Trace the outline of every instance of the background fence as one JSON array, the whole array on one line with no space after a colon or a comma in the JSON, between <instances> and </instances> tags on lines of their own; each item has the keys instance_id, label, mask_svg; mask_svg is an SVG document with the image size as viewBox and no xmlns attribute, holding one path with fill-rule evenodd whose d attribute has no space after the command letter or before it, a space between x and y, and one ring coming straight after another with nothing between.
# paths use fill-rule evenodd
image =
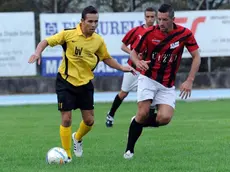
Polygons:
<instances>
[{"instance_id":1,"label":"background fence","mask_svg":"<svg viewBox=\"0 0 230 172\"><path fill-rule=\"evenodd\" d=\"M90 4L98 8L100 12L100 20L97 32L102 35L106 42L110 53L122 64L126 64L128 56L120 50L121 40L125 33L131 28L144 22L144 17L143 12L146 7L152 6L157 9L162 2L167 2L172 4L176 10L176 18L175 22L191 29L200 45L202 60L200 69L194 84L194 88L198 89L211 88L230 88L229 72L230 60L230 37L229 33L230 27L230 6L228 0L205 1L185 0L175 1L177 0L165 1L132 0L125 2L118 0L93 0L85 2L78 0L55 0L51 1L45 0L21 0L20 2L10 1L0 2L0 16L2 23L0 27L0 94L22 94L45 93L54 93L55 76L61 59L61 47L49 48L43 53L42 66L30 65L27 62L29 56L34 52L35 46L40 40L57 32L64 28L73 27L80 21L80 13L84 7ZM122 79L122 73L116 70L110 68L102 63L101 62L95 70L95 76L94 83L96 91L119 91ZM189 54L185 51L176 82L177 87L184 81L190 69L191 61Z\"/></svg>"}]
</instances>

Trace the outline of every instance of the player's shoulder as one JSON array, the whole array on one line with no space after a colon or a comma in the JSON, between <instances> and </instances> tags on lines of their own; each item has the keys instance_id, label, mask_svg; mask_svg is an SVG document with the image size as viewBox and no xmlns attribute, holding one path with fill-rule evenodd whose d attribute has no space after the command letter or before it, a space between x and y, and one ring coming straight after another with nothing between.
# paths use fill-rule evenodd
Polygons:
<instances>
[{"instance_id":1,"label":"player's shoulder","mask_svg":"<svg viewBox=\"0 0 230 172\"><path fill-rule=\"evenodd\" d=\"M104 40L102 36L95 32L94 34L93 32L93 36L98 42L102 42L100 43L104 42Z\"/></svg>"},{"instance_id":2,"label":"player's shoulder","mask_svg":"<svg viewBox=\"0 0 230 172\"><path fill-rule=\"evenodd\" d=\"M156 26L152 26L148 27L148 28L144 30L142 34L144 35L145 34L146 35L147 33L147 35L155 31L156 30Z\"/></svg>"},{"instance_id":3,"label":"player's shoulder","mask_svg":"<svg viewBox=\"0 0 230 172\"><path fill-rule=\"evenodd\" d=\"M192 31L189 29L183 26L176 24L175 23L176 29L177 27L178 32L183 32L185 34L192 34Z\"/></svg>"},{"instance_id":4,"label":"player's shoulder","mask_svg":"<svg viewBox=\"0 0 230 172\"><path fill-rule=\"evenodd\" d=\"M76 31L76 27L72 28L65 28L63 31L67 33L75 32Z\"/></svg>"},{"instance_id":5,"label":"player's shoulder","mask_svg":"<svg viewBox=\"0 0 230 172\"><path fill-rule=\"evenodd\" d=\"M145 30L144 24L140 25L139 25L132 28L127 32L129 33L139 31Z\"/></svg>"},{"instance_id":6,"label":"player's shoulder","mask_svg":"<svg viewBox=\"0 0 230 172\"><path fill-rule=\"evenodd\" d=\"M137 31L137 30L141 29L141 26L136 26L132 28L125 34L130 34Z\"/></svg>"},{"instance_id":7,"label":"player's shoulder","mask_svg":"<svg viewBox=\"0 0 230 172\"><path fill-rule=\"evenodd\" d=\"M76 28L66 28L61 31L65 34L64 35L68 37L69 36L75 35L76 33Z\"/></svg>"}]
</instances>

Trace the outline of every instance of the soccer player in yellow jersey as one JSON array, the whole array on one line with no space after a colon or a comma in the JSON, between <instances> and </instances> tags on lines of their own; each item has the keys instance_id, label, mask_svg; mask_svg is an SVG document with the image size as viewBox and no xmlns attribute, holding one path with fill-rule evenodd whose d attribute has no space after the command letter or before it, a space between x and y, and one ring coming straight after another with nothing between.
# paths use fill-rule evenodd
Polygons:
<instances>
[{"instance_id":1,"label":"soccer player in yellow jersey","mask_svg":"<svg viewBox=\"0 0 230 172\"><path fill-rule=\"evenodd\" d=\"M63 58L60 67L59 66L56 82L56 91L58 102L58 109L61 113L62 120L60 127L60 135L62 146L66 151L69 157L68 163L72 161L71 150L71 134L72 110L80 108L82 115L82 120L77 131L72 134L72 137L74 145L74 153L77 157L81 157L83 152L82 145L82 139L91 129L94 123L94 101L93 97L94 93L94 87L91 81L94 78L93 71L100 60L111 67L124 72L133 72L134 70L130 67L121 65L109 55L106 46L102 37L94 32L97 27L99 18L97 10L92 6L87 6L82 12L82 16L81 23L77 25L77 27L73 29L67 29L43 40L39 43L34 53L30 58L28 62L33 64L37 59L39 65L42 51L48 46L52 46L61 45L63 49Z\"/></svg>"}]
</instances>

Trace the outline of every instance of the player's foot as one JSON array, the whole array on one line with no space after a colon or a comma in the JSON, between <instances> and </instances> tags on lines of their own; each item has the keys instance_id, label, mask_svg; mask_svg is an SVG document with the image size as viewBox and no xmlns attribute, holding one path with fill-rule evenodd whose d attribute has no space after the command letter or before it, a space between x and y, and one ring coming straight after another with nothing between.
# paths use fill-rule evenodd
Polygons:
<instances>
[{"instance_id":1,"label":"player's foot","mask_svg":"<svg viewBox=\"0 0 230 172\"><path fill-rule=\"evenodd\" d=\"M72 162L72 158L68 157L68 158L65 162L65 164Z\"/></svg>"},{"instance_id":2,"label":"player's foot","mask_svg":"<svg viewBox=\"0 0 230 172\"><path fill-rule=\"evenodd\" d=\"M129 150L125 152L123 157L126 159L131 159L134 155L135 154L130 152L132 151Z\"/></svg>"},{"instance_id":3,"label":"player's foot","mask_svg":"<svg viewBox=\"0 0 230 172\"><path fill-rule=\"evenodd\" d=\"M106 122L106 126L108 127L112 127L113 126L114 118L108 114L107 113Z\"/></svg>"},{"instance_id":4,"label":"player's foot","mask_svg":"<svg viewBox=\"0 0 230 172\"><path fill-rule=\"evenodd\" d=\"M83 145L82 147L83 141L79 141L75 139L75 135L76 133L75 131L72 135L72 137L74 145L74 153L76 157L82 157L83 151Z\"/></svg>"}]
</instances>

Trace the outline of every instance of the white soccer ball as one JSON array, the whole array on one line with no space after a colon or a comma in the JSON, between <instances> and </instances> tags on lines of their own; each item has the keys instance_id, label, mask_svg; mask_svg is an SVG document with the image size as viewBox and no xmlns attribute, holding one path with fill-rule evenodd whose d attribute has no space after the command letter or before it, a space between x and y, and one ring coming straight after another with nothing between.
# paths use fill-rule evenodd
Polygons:
<instances>
[{"instance_id":1,"label":"white soccer ball","mask_svg":"<svg viewBox=\"0 0 230 172\"><path fill-rule=\"evenodd\" d=\"M51 148L47 153L46 158L46 162L49 164L63 164L68 160L68 156L66 152L63 148L57 147L53 147L55 148Z\"/></svg>"}]
</instances>

